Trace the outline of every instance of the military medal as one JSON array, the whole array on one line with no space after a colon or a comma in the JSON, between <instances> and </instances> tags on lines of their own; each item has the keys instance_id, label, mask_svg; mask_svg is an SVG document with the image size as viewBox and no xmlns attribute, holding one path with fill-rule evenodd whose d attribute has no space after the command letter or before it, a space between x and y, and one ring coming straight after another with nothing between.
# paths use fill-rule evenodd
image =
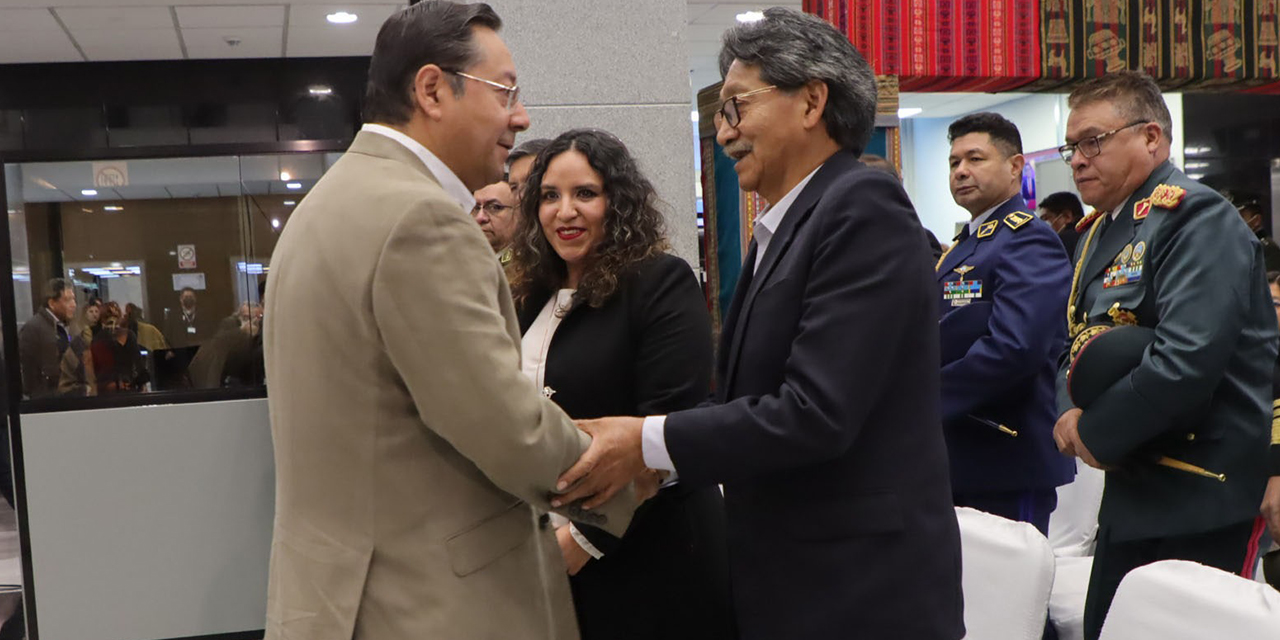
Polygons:
<instances>
[{"instance_id":1,"label":"military medal","mask_svg":"<svg viewBox=\"0 0 1280 640\"><path fill-rule=\"evenodd\" d=\"M968 272L972 271L975 267L968 265L963 265L956 268L952 270L963 278Z\"/></svg>"},{"instance_id":2,"label":"military medal","mask_svg":"<svg viewBox=\"0 0 1280 640\"><path fill-rule=\"evenodd\" d=\"M982 282L979 280L957 280L955 281L948 281L943 283L943 299L950 302L952 307L963 306L969 304L972 300L980 298L982 294Z\"/></svg>"}]
</instances>

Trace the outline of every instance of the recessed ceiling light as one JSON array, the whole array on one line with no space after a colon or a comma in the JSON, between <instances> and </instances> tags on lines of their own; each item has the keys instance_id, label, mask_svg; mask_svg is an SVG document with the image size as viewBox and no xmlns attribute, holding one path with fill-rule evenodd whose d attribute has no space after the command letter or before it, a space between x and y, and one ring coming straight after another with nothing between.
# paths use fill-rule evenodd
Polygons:
<instances>
[{"instance_id":1,"label":"recessed ceiling light","mask_svg":"<svg viewBox=\"0 0 1280 640\"><path fill-rule=\"evenodd\" d=\"M292 200L287 200L283 202L284 207L285 206L294 206L297 202Z\"/></svg>"},{"instance_id":2,"label":"recessed ceiling light","mask_svg":"<svg viewBox=\"0 0 1280 640\"><path fill-rule=\"evenodd\" d=\"M277 229L280 228L281 223L279 219L274 217L271 221L271 223L272 227Z\"/></svg>"},{"instance_id":3,"label":"recessed ceiling light","mask_svg":"<svg viewBox=\"0 0 1280 640\"><path fill-rule=\"evenodd\" d=\"M316 96L329 95L333 94L333 89L329 87L325 86L315 86L308 89L309 93Z\"/></svg>"},{"instance_id":4,"label":"recessed ceiling light","mask_svg":"<svg viewBox=\"0 0 1280 640\"><path fill-rule=\"evenodd\" d=\"M348 24L356 22L359 17L355 14L349 13L345 11L340 11L326 16L327 21L333 24Z\"/></svg>"},{"instance_id":5,"label":"recessed ceiling light","mask_svg":"<svg viewBox=\"0 0 1280 640\"><path fill-rule=\"evenodd\" d=\"M104 206L104 210L110 212L118 212L124 210L122 206L114 205L108 205Z\"/></svg>"},{"instance_id":6,"label":"recessed ceiling light","mask_svg":"<svg viewBox=\"0 0 1280 640\"><path fill-rule=\"evenodd\" d=\"M763 20L765 16L764 16L763 12L757 11L748 11L743 13L737 14L736 19L739 22L746 23L757 22Z\"/></svg>"},{"instance_id":7,"label":"recessed ceiling light","mask_svg":"<svg viewBox=\"0 0 1280 640\"><path fill-rule=\"evenodd\" d=\"M302 184L297 182L290 182L285 185L287 189L293 190L297 190L302 188Z\"/></svg>"},{"instance_id":8,"label":"recessed ceiling light","mask_svg":"<svg viewBox=\"0 0 1280 640\"><path fill-rule=\"evenodd\" d=\"M98 191L94 189L81 189L81 195L89 197L96 196L98 195Z\"/></svg>"},{"instance_id":9,"label":"recessed ceiling light","mask_svg":"<svg viewBox=\"0 0 1280 640\"><path fill-rule=\"evenodd\" d=\"M919 114L924 110L921 108L898 108L898 117L901 119L909 118Z\"/></svg>"},{"instance_id":10,"label":"recessed ceiling light","mask_svg":"<svg viewBox=\"0 0 1280 640\"><path fill-rule=\"evenodd\" d=\"M279 175L280 175L280 180L285 181L289 181L292 177L290 173L286 171L281 171Z\"/></svg>"}]
</instances>

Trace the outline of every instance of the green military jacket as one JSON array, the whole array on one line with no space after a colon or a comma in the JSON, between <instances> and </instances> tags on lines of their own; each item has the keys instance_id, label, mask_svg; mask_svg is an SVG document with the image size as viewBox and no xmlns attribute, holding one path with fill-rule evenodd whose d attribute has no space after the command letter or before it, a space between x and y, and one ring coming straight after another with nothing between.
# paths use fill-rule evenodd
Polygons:
<instances>
[{"instance_id":1,"label":"green military jacket","mask_svg":"<svg viewBox=\"0 0 1280 640\"><path fill-rule=\"evenodd\" d=\"M1073 350L1088 336L1088 325L1134 324L1155 329L1155 337L1138 366L1115 383L1084 411L1079 422L1079 438L1101 463L1117 467L1108 473L1099 522L1109 526L1118 540L1193 534L1249 520L1257 515L1266 481L1271 418L1271 378L1277 352L1277 324L1270 300L1261 246L1228 200L1165 162L1159 166L1125 203L1114 221L1105 211L1093 221L1077 248L1068 322L1070 342L1057 379L1059 414L1073 407L1066 385ZM1153 463L1161 455L1226 475L1223 482Z\"/></svg>"}]
</instances>

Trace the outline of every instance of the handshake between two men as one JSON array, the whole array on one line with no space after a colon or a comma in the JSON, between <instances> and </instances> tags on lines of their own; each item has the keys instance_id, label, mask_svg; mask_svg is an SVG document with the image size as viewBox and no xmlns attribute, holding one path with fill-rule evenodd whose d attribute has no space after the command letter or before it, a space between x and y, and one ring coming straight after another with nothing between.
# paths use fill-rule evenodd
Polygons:
<instances>
[{"instance_id":1,"label":"handshake between two men","mask_svg":"<svg viewBox=\"0 0 1280 640\"><path fill-rule=\"evenodd\" d=\"M557 493L551 497L551 507L558 508L581 501L581 509L590 510L609 501L618 491L635 481L637 498L642 501L654 497L667 473L647 468L643 459L642 438L643 418L631 417L608 417L594 420L577 420L574 424L593 438L589 447L577 462L560 476L556 488Z\"/></svg>"}]
</instances>

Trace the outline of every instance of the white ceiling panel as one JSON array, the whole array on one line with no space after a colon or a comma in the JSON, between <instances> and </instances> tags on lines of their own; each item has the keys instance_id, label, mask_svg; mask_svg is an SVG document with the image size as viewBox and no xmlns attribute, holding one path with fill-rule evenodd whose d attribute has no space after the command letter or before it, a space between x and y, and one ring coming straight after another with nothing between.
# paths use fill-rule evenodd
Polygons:
<instances>
[{"instance_id":1,"label":"white ceiling panel","mask_svg":"<svg viewBox=\"0 0 1280 640\"><path fill-rule=\"evenodd\" d=\"M289 31L286 55L290 57L355 56L367 56L372 54L378 27L350 29L335 33L332 29L325 27L312 28L290 27Z\"/></svg>"},{"instance_id":2,"label":"white ceiling panel","mask_svg":"<svg viewBox=\"0 0 1280 640\"><path fill-rule=\"evenodd\" d=\"M184 29L193 28L260 27L283 26L285 18L285 5L269 5L267 6L208 6L186 7L179 6L175 8L180 27Z\"/></svg>"},{"instance_id":3,"label":"white ceiling panel","mask_svg":"<svg viewBox=\"0 0 1280 640\"><path fill-rule=\"evenodd\" d=\"M280 57L282 50L283 26L272 27L237 27L215 28L184 28L182 32L189 58L197 59L244 58L259 58ZM228 38L239 40L239 44L232 46L227 43Z\"/></svg>"},{"instance_id":4,"label":"white ceiling panel","mask_svg":"<svg viewBox=\"0 0 1280 640\"><path fill-rule=\"evenodd\" d=\"M293 3L290 11L289 22L291 26L311 28L327 27L337 32L344 29L372 28L375 32L389 16L407 5L407 3L389 4L374 4L355 6L351 4L315 4ZM341 11L345 11L359 16L357 22L344 25L336 25L328 23L326 15Z\"/></svg>"},{"instance_id":5,"label":"white ceiling panel","mask_svg":"<svg viewBox=\"0 0 1280 640\"><path fill-rule=\"evenodd\" d=\"M182 59L182 53L175 30L171 26L166 29L87 29L73 30L73 35L91 61L104 61Z\"/></svg>"},{"instance_id":6,"label":"white ceiling panel","mask_svg":"<svg viewBox=\"0 0 1280 640\"><path fill-rule=\"evenodd\" d=\"M59 62L80 62L84 60L63 31L59 29L55 31L17 31L0 34L0 64Z\"/></svg>"},{"instance_id":7,"label":"white ceiling panel","mask_svg":"<svg viewBox=\"0 0 1280 640\"><path fill-rule=\"evenodd\" d=\"M37 8L22 8L20 9L0 9L0 33L31 31L46 31L61 30L53 16L47 9Z\"/></svg>"},{"instance_id":8,"label":"white ceiling panel","mask_svg":"<svg viewBox=\"0 0 1280 640\"><path fill-rule=\"evenodd\" d=\"M899 108L919 108L923 110L914 117L931 118L953 117L974 111L989 109L997 105L1024 97L1031 94L1012 92L996 94L964 92L952 93L902 93L899 97Z\"/></svg>"},{"instance_id":9,"label":"white ceiling panel","mask_svg":"<svg viewBox=\"0 0 1280 640\"><path fill-rule=\"evenodd\" d=\"M71 32L78 38L77 31L83 29L157 29L164 28L173 29L173 20L168 6L142 7L119 6L109 7L76 7L55 9L56 13Z\"/></svg>"}]
</instances>

